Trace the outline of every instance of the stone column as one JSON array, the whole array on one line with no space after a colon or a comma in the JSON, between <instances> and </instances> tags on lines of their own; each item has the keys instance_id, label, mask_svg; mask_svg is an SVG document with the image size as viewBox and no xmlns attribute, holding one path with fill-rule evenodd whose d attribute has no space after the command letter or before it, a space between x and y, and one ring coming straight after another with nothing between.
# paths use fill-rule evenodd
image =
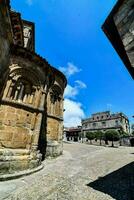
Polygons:
<instances>
[{"instance_id":1,"label":"stone column","mask_svg":"<svg viewBox=\"0 0 134 200\"><path fill-rule=\"evenodd\" d=\"M32 137L32 150L37 150L38 146L39 135L41 126L42 118L42 113L40 113L36 116L36 120L34 121L35 123L34 129L34 133Z\"/></svg>"},{"instance_id":2,"label":"stone column","mask_svg":"<svg viewBox=\"0 0 134 200\"><path fill-rule=\"evenodd\" d=\"M51 105L50 94L48 92L47 101L47 112L50 113L51 113Z\"/></svg>"},{"instance_id":3,"label":"stone column","mask_svg":"<svg viewBox=\"0 0 134 200\"><path fill-rule=\"evenodd\" d=\"M35 99L34 106L38 108L40 103L41 93L41 91L37 89L35 93Z\"/></svg>"},{"instance_id":4,"label":"stone column","mask_svg":"<svg viewBox=\"0 0 134 200\"><path fill-rule=\"evenodd\" d=\"M27 99L28 95L26 94L25 93L23 100L24 103L28 102L27 101Z\"/></svg>"},{"instance_id":5,"label":"stone column","mask_svg":"<svg viewBox=\"0 0 134 200\"><path fill-rule=\"evenodd\" d=\"M56 116L59 116L59 100L57 99L55 103L56 103L55 106L55 112Z\"/></svg>"},{"instance_id":6,"label":"stone column","mask_svg":"<svg viewBox=\"0 0 134 200\"><path fill-rule=\"evenodd\" d=\"M40 108L44 109L44 107L46 96L46 92L45 94L43 91L41 100L40 104Z\"/></svg>"},{"instance_id":7,"label":"stone column","mask_svg":"<svg viewBox=\"0 0 134 200\"><path fill-rule=\"evenodd\" d=\"M34 95L32 94L31 94L29 103L32 104L33 103L33 99Z\"/></svg>"},{"instance_id":8,"label":"stone column","mask_svg":"<svg viewBox=\"0 0 134 200\"><path fill-rule=\"evenodd\" d=\"M62 118L63 114L63 99L61 97L60 104L60 115Z\"/></svg>"},{"instance_id":9,"label":"stone column","mask_svg":"<svg viewBox=\"0 0 134 200\"><path fill-rule=\"evenodd\" d=\"M50 100L51 98L50 103L50 114L52 114L53 116L54 112L54 96L52 94L51 96Z\"/></svg>"},{"instance_id":10,"label":"stone column","mask_svg":"<svg viewBox=\"0 0 134 200\"><path fill-rule=\"evenodd\" d=\"M22 83L20 90L19 96L18 97L18 101L22 101L23 98L24 86Z\"/></svg>"},{"instance_id":11,"label":"stone column","mask_svg":"<svg viewBox=\"0 0 134 200\"><path fill-rule=\"evenodd\" d=\"M61 98L59 98L58 101L58 116L61 116Z\"/></svg>"},{"instance_id":12,"label":"stone column","mask_svg":"<svg viewBox=\"0 0 134 200\"><path fill-rule=\"evenodd\" d=\"M8 80L4 91L3 98L4 100L6 98L8 94L11 87L12 80ZM12 90L10 93L11 95Z\"/></svg>"}]
</instances>

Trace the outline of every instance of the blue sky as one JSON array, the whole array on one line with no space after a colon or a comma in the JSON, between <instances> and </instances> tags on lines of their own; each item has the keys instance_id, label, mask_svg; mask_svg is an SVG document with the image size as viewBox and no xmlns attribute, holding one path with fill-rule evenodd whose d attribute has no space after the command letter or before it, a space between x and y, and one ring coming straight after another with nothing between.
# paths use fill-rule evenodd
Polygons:
<instances>
[{"instance_id":1,"label":"blue sky","mask_svg":"<svg viewBox=\"0 0 134 200\"><path fill-rule=\"evenodd\" d=\"M50 64L63 71L66 75L68 79L68 85L65 92L65 108L66 110L64 114L65 126L74 126L79 124L81 119L89 116L95 112L104 111L109 109L113 112L124 112L129 118L131 122L132 120L131 116L134 115L134 84L132 79L122 62L102 31L101 26L113 6L117 0L50 0L12 0L11 2L12 8L21 13L24 19L35 22L36 28L36 52L47 59Z\"/></svg>"}]
</instances>

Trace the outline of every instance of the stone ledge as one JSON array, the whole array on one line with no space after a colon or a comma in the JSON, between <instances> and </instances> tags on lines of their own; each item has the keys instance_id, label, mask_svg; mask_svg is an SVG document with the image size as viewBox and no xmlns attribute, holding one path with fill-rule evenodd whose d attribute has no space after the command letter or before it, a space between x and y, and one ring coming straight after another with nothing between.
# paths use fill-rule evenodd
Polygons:
<instances>
[{"instance_id":1,"label":"stone ledge","mask_svg":"<svg viewBox=\"0 0 134 200\"><path fill-rule=\"evenodd\" d=\"M23 103L24 102L19 102L14 100L2 99L1 102L2 105L9 105L16 108L22 109L33 112L43 113L44 111L44 109L35 107L31 105Z\"/></svg>"},{"instance_id":2,"label":"stone ledge","mask_svg":"<svg viewBox=\"0 0 134 200\"><path fill-rule=\"evenodd\" d=\"M63 121L63 117L53 115L49 114L47 114L47 117L55 119L61 121Z\"/></svg>"},{"instance_id":3,"label":"stone ledge","mask_svg":"<svg viewBox=\"0 0 134 200\"><path fill-rule=\"evenodd\" d=\"M24 176L26 176L39 171L43 169L44 167L43 163L42 165L38 166L37 168L25 170L17 173L11 174L0 175L0 181L6 181L14 179L20 178Z\"/></svg>"}]
</instances>

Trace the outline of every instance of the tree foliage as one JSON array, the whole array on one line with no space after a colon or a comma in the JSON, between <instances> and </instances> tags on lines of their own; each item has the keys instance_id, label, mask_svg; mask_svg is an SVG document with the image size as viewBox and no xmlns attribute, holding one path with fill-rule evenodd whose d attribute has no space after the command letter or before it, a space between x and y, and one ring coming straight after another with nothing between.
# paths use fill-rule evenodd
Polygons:
<instances>
[{"instance_id":1,"label":"tree foliage","mask_svg":"<svg viewBox=\"0 0 134 200\"><path fill-rule=\"evenodd\" d=\"M105 140L110 141L112 141L112 146L114 146L114 141L118 141L120 139L120 135L119 132L118 132L115 130L109 130L105 132Z\"/></svg>"},{"instance_id":2,"label":"tree foliage","mask_svg":"<svg viewBox=\"0 0 134 200\"><path fill-rule=\"evenodd\" d=\"M132 134L134 137L134 131L133 129Z\"/></svg>"},{"instance_id":3,"label":"tree foliage","mask_svg":"<svg viewBox=\"0 0 134 200\"><path fill-rule=\"evenodd\" d=\"M92 143L92 140L95 139L95 132L87 132L86 135L87 139L91 141L89 142Z\"/></svg>"},{"instance_id":4,"label":"tree foliage","mask_svg":"<svg viewBox=\"0 0 134 200\"><path fill-rule=\"evenodd\" d=\"M104 132L102 131L96 131L95 134L96 139L99 139L100 141L100 146L102 143L101 142L104 136Z\"/></svg>"},{"instance_id":5,"label":"tree foliage","mask_svg":"<svg viewBox=\"0 0 134 200\"><path fill-rule=\"evenodd\" d=\"M126 137L130 135L129 134L123 130L121 131L120 132L120 138Z\"/></svg>"}]
</instances>

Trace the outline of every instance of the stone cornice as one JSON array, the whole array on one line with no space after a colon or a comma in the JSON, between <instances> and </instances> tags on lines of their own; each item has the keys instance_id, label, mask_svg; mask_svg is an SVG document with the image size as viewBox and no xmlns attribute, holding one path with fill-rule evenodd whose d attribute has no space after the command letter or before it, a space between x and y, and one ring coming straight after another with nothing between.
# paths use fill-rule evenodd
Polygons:
<instances>
[{"instance_id":1,"label":"stone cornice","mask_svg":"<svg viewBox=\"0 0 134 200\"><path fill-rule=\"evenodd\" d=\"M25 104L23 102L19 102L11 100L6 99L2 99L1 102L1 104L7 105L22 109L33 112L43 113L44 111L44 109L35 107L31 105Z\"/></svg>"},{"instance_id":2,"label":"stone cornice","mask_svg":"<svg viewBox=\"0 0 134 200\"><path fill-rule=\"evenodd\" d=\"M121 116L114 116L107 118L100 119L96 120L94 120L91 118L86 119L82 120L82 124L89 123L93 123L102 122L114 120L123 118L127 120L129 122L128 118L124 115L119 115Z\"/></svg>"},{"instance_id":3,"label":"stone cornice","mask_svg":"<svg viewBox=\"0 0 134 200\"><path fill-rule=\"evenodd\" d=\"M83 131L93 131L102 130L115 129L122 129L124 127L120 126L115 126L117 127L107 127L97 128L93 128L89 129L91 128L83 129L81 130Z\"/></svg>"},{"instance_id":4,"label":"stone cornice","mask_svg":"<svg viewBox=\"0 0 134 200\"><path fill-rule=\"evenodd\" d=\"M20 56L29 60L33 62L34 62L41 67L46 71L47 66L48 68L48 72L49 70L52 74L54 76L58 75L59 76L62 78L65 84L65 88L67 84L67 80L64 74L57 69L51 66L47 61L47 60L42 57L33 51L29 51L29 50L23 47L16 45L12 45L11 50L11 54L13 55Z\"/></svg>"}]
</instances>

